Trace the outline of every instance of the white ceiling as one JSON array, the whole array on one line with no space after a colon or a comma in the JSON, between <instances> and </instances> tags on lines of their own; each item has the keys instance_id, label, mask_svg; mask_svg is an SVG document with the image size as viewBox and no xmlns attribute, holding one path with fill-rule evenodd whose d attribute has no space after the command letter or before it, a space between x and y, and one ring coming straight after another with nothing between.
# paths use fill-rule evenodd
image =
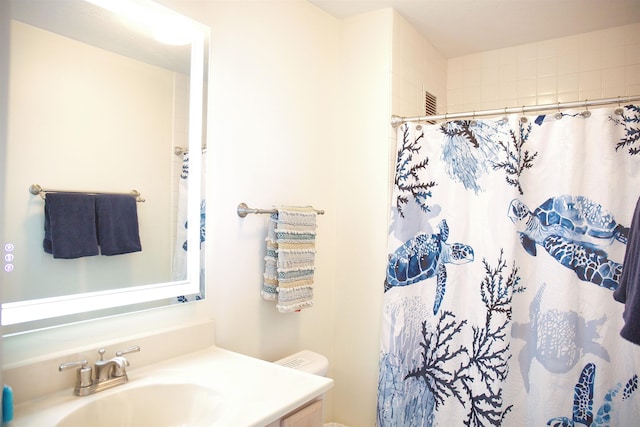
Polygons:
<instances>
[{"instance_id":1,"label":"white ceiling","mask_svg":"<svg viewBox=\"0 0 640 427\"><path fill-rule=\"evenodd\" d=\"M435 48L448 58L571 35L640 22L640 0L308 0L313 4L339 18L343 18L383 8L392 7L418 30Z\"/></svg>"}]
</instances>

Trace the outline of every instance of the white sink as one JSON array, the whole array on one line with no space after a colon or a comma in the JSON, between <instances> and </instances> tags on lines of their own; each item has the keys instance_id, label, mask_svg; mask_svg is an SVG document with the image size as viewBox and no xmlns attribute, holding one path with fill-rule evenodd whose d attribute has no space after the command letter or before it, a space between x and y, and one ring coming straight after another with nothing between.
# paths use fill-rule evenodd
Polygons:
<instances>
[{"instance_id":1,"label":"white sink","mask_svg":"<svg viewBox=\"0 0 640 427\"><path fill-rule=\"evenodd\" d=\"M148 426L163 427L193 425L213 425L220 416L223 410L223 400L219 394L212 390L195 384L181 384L149 384L138 387L129 388L122 391L92 400L76 409L58 423L56 427L79 427Z\"/></svg>"},{"instance_id":2,"label":"white sink","mask_svg":"<svg viewBox=\"0 0 640 427\"><path fill-rule=\"evenodd\" d=\"M12 427L40 427L45 426L68 427L112 427L119 426L134 427L197 426L220 427L263 427L329 390L334 382L330 379L306 373L242 355L212 346L202 350L138 368L132 362L128 372L129 382L91 395L80 397L72 395L73 385L71 380L66 389L16 405ZM49 370L57 374L58 363L50 365Z\"/></svg>"}]
</instances>

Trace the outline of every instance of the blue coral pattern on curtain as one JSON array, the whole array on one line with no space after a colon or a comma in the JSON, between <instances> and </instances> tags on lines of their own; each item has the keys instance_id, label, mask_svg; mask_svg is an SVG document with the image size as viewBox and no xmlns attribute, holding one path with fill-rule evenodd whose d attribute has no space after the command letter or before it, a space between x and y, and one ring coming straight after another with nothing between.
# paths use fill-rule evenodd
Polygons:
<instances>
[{"instance_id":1,"label":"blue coral pattern on curtain","mask_svg":"<svg viewBox=\"0 0 640 427\"><path fill-rule=\"evenodd\" d=\"M405 123L397 129L397 155L384 294L377 414L377 426L637 426L640 409L640 393L637 389L640 370L640 347L620 338L624 305L613 300L612 292L618 287L633 210L640 195L640 106L630 105L620 108L597 108L584 115L577 111L527 117L516 115L486 120L462 120L433 125Z\"/></svg>"},{"instance_id":2,"label":"blue coral pattern on curtain","mask_svg":"<svg viewBox=\"0 0 640 427\"><path fill-rule=\"evenodd\" d=\"M184 280L187 276L187 232L189 225L187 219L187 209L189 174L189 152L183 154L182 168L179 176L176 231L176 238L174 250L172 274L174 280ZM182 295L177 297L177 301L182 303L200 300L204 298L205 284L205 257L204 244L206 236L206 198L204 197L206 186L205 187L206 167L206 151L203 150L202 154L201 177L201 192L203 195L200 201L200 275L199 279L200 287L200 292L192 295Z\"/></svg>"}]
</instances>

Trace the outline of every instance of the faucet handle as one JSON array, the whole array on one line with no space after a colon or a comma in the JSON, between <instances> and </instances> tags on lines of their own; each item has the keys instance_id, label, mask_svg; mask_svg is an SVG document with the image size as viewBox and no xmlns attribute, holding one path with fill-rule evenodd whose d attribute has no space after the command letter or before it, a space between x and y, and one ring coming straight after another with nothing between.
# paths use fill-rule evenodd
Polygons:
<instances>
[{"instance_id":1,"label":"faucet handle","mask_svg":"<svg viewBox=\"0 0 640 427\"><path fill-rule=\"evenodd\" d=\"M116 357L120 357L126 354L132 353L134 352L138 352L141 350L140 346L136 345L134 346L133 346L121 351L118 351L115 353Z\"/></svg>"},{"instance_id":2,"label":"faucet handle","mask_svg":"<svg viewBox=\"0 0 640 427\"><path fill-rule=\"evenodd\" d=\"M77 361L64 363L59 366L59 371L75 368L79 368L77 371L76 390L80 388L91 386L93 384L92 375L92 368L88 364L88 360Z\"/></svg>"},{"instance_id":3,"label":"faucet handle","mask_svg":"<svg viewBox=\"0 0 640 427\"><path fill-rule=\"evenodd\" d=\"M105 360L103 358L106 351L106 349L104 348L100 348L98 351L98 352L100 356L100 361L101 361Z\"/></svg>"},{"instance_id":4,"label":"faucet handle","mask_svg":"<svg viewBox=\"0 0 640 427\"><path fill-rule=\"evenodd\" d=\"M59 366L59 371L61 371L77 367L83 368L88 367L88 362L86 359L84 360L72 362L68 362L64 363Z\"/></svg>"}]
</instances>

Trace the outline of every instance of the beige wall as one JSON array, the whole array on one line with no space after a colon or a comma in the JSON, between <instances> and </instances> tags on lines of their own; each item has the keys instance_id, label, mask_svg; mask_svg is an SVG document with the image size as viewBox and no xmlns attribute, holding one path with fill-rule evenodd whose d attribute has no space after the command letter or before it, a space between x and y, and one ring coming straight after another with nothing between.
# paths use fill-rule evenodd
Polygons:
<instances>
[{"instance_id":1,"label":"beige wall","mask_svg":"<svg viewBox=\"0 0 640 427\"><path fill-rule=\"evenodd\" d=\"M176 2L173 6L212 27L212 59L209 184L209 204L212 210L207 234L214 244L208 266L208 302L212 307L217 345L271 361L304 348L328 355L335 387L328 395L324 419L352 426L373 426L375 422L381 304L384 269L388 207L389 130L393 25L395 13L387 9L340 21L301 0L284 2ZM280 204L313 205L327 212L318 218L315 306L300 313L283 315L260 296L267 216L252 215L240 220L235 213L238 202L264 208Z\"/></svg>"},{"instance_id":2,"label":"beige wall","mask_svg":"<svg viewBox=\"0 0 640 427\"><path fill-rule=\"evenodd\" d=\"M380 342L381 308L386 257L389 176L387 166L389 162L388 140L390 109L393 21L394 13L389 8L345 20L342 24L342 89L340 95L344 118L336 160L337 181L334 189L337 199L337 229L335 258L336 272L333 313L335 322L334 352L333 356L335 388L332 420L350 426L374 426Z\"/></svg>"},{"instance_id":3,"label":"beige wall","mask_svg":"<svg viewBox=\"0 0 640 427\"><path fill-rule=\"evenodd\" d=\"M341 179L335 165L341 140L340 65L340 22L303 0L281 2L232 1L200 2L165 2L211 27L211 58L209 142L208 219L207 306L216 326L216 341L219 346L267 360L275 360L304 348L327 355L334 370L334 316L336 245L336 222L339 215L335 190ZM298 313L278 314L273 302L263 300L260 294L264 264L264 249L268 215L250 215L243 219L237 217L236 208L240 201L257 208L269 208L275 205L311 205L326 212L318 220L314 307ZM327 397L326 418L332 420L331 399L340 390L337 386Z\"/></svg>"},{"instance_id":4,"label":"beige wall","mask_svg":"<svg viewBox=\"0 0 640 427\"><path fill-rule=\"evenodd\" d=\"M336 102L339 84L338 53L338 22L303 1L275 3L213 2L202 11L198 2L189 5L195 8L193 15L212 28L212 52L211 107L209 156L208 204L212 212L208 219L207 239L210 243L208 262L208 296L216 326L217 341L220 346L271 361L304 348L330 355L333 343L332 324L336 206L332 189L338 179L332 171L339 135ZM279 314L273 303L263 300L260 294L264 261L267 215L250 215L242 220L236 215L236 207L241 201L258 208L269 208L275 205L311 205L326 212L318 221L315 304L313 309L287 315Z\"/></svg>"}]
</instances>

